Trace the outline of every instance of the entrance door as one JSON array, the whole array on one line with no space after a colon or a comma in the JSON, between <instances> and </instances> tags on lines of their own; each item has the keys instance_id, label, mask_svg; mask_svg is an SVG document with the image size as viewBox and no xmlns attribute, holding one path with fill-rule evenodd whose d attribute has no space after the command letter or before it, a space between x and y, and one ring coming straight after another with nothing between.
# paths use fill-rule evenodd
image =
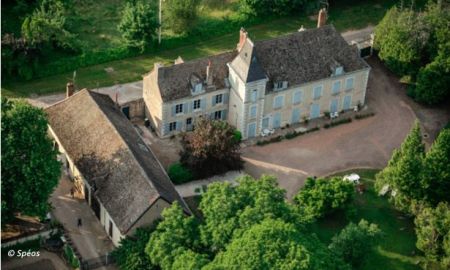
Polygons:
<instances>
[{"instance_id":1,"label":"entrance door","mask_svg":"<svg viewBox=\"0 0 450 270\"><path fill-rule=\"evenodd\" d=\"M109 228L108 233L111 238L113 238L113 224L111 220L109 222Z\"/></svg>"},{"instance_id":2,"label":"entrance door","mask_svg":"<svg viewBox=\"0 0 450 270\"><path fill-rule=\"evenodd\" d=\"M273 128L279 128L281 125L281 114L282 113L278 112L274 114L273 121Z\"/></svg>"},{"instance_id":3,"label":"entrance door","mask_svg":"<svg viewBox=\"0 0 450 270\"><path fill-rule=\"evenodd\" d=\"M91 207L98 219L100 220L100 204L95 196L92 196L91 201Z\"/></svg>"},{"instance_id":4,"label":"entrance door","mask_svg":"<svg viewBox=\"0 0 450 270\"><path fill-rule=\"evenodd\" d=\"M310 117L311 119L316 118L320 116L320 105L318 104L312 104L311 107Z\"/></svg>"},{"instance_id":5,"label":"entrance door","mask_svg":"<svg viewBox=\"0 0 450 270\"><path fill-rule=\"evenodd\" d=\"M130 109L128 105L127 107L123 107L122 110L123 114L129 119L130 119Z\"/></svg>"},{"instance_id":6,"label":"entrance door","mask_svg":"<svg viewBox=\"0 0 450 270\"><path fill-rule=\"evenodd\" d=\"M256 135L256 123L250 123L248 126L247 137L250 138L255 137Z\"/></svg>"},{"instance_id":7,"label":"entrance door","mask_svg":"<svg viewBox=\"0 0 450 270\"><path fill-rule=\"evenodd\" d=\"M331 102L330 107L330 111L331 113L338 112L338 99L333 99Z\"/></svg>"},{"instance_id":8,"label":"entrance door","mask_svg":"<svg viewBox=\"0 0 450 270\"><path fill-rule=\"evenodd\" d=\"M347 110L351 108L351 98L353 98L349 95L348 95L344 97L344 101L343 108L345 110Z\"/></svg>"}]
</instances>

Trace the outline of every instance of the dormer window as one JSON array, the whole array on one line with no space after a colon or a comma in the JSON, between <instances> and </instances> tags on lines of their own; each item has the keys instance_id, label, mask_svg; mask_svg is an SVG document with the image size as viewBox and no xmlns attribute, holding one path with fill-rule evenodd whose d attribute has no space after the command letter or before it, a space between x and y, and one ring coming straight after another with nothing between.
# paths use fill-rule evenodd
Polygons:
<instances>
[{"instance_id":1,"label":"dormer window","mask_svg":"<svg viewBox=\"0 0 450 270\"><path fill-rule=\"evenodd\" d=\"M194 89L194 93L200 93L202 91L203 85L200 83L199 83L195 85Z\"/></svg>"},{"instance_id":2,"label":"dormer window","mask_svg":"<svg viewBox=\"0 0 450 270\"><path fill-rule=\"evenodd\" d=\"M281 81L277 82L274 84L274 88L276 91L281 90L287 88L287 81Z\"/></svg>"},{"instance_id":3,"label":"dormer window","mask_svg":"<svg viewBox=\"0 0 450 270\"><path fill-rule=\"evenodd\" d=\"M341 75L344 73L343 67L342 66L338 66L337 68L336 66L335 73L336 76Z\"/></svg>"}]
</instances>

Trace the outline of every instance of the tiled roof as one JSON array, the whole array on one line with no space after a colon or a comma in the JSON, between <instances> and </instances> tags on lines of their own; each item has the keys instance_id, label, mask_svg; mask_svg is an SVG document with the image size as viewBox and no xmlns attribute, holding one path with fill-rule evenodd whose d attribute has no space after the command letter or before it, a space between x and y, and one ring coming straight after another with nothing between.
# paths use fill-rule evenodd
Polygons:
<instances>
[{"instance_id":1,"label":"tiled roof","mask_svg":"<svg viewBox=\"0 0 450 270\"><path fill-rule=\"evenodd\" d=\"M162 198L168 202L179 201L189 214L189 210L179 195L158 161L142 140L132 125L120 111L109 96L86 90L82 90L69 98L46 109L50 125L68 155L74 162L81 173L91 185L95 187L95 195L106 209L121 232L126 233L152 205L157 199Z\"/></svg>"}]
</instances>

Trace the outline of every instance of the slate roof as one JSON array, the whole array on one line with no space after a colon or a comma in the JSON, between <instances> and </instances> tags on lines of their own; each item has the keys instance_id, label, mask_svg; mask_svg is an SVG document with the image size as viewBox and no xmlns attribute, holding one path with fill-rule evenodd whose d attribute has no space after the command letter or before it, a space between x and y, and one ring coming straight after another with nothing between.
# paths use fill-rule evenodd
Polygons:
<instances>
[{"instance_id":1,"label":"slate roof","mask_svg":"<svg viewBox=\"0 0 450 270\"><path fill-rule=\"evenodd\" d=\"M175 189L159 162L151 151L142 140L132 125L120 111L109 96L84 89L63 101L46 108L49 124L67 153L88 182L96 188L95 195L106 209L121 232L125 234L153 204L157 199L161 198L169 202L179 201L186 212L190 213L188 208Z\"/></svg>"},{"instance_id":2,"label":"slate roof","mask_svg":"<svg viewBox=\"0 0 450 270\"><path fill-rule=\"evenodd\" d=\"M236 52L228 52L198 59L168 66L159 67L157 71L157 78L159 90L163 101L166 102L191 96L191 83L192 75L200 78L204 83L206 80L206 69L210 61L211 65L210 71L211 70L213 78L213 83L214 87L205 87L205 92L211 92L225 87L225 80L228 76L228 70L227 63L231 61L236 56Z\"/></svg>"},{"instance_id":3,"label":"slate roof","mask_svg":"<svg viewBox=\"0 0 450 270\"><path fill-rule=\"evenodd\" d=\"M245 82L250 82L260 80L266 78L265 72L261 66L255 51L253 43L247 39L243 46L241 50L235 58L229 65L237 72L241 79Z\"/></svg>"},{"instance_id":4,"label":"slate roof","mask_svg":"<svg viewBox=\"0 0 450 270\"><path fill-rule=\"evenodd\" d=\"M288 81L289 85L297 85L330 77L331 73L330 69L336 62L343 66L345 72L350 72L368 68L368 66L364 60L360 58L355 48L349 45L331 24L318 28L310 29L269 40L259 41L254 43L255 56L271 82Z\"/></svg>"}]
</instances>

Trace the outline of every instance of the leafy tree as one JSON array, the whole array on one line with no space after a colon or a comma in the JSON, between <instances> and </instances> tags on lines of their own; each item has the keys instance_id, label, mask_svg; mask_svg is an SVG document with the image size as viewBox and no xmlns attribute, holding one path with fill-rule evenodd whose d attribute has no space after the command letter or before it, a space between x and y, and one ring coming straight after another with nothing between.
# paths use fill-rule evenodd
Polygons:
<instances>
[{"instance_id":1,"label":"leafy tree","mask_svg":"<svg viewBox=\"0 0 450 270\"><path fill-rule=\"evenodd\" d=\"M275 177L263 176L257 181L249 176L245 176L237 180L239 185L235 187L228 183L214 183L208 186L208 190L203 196L199 207L203 214L204 222L200 228L202 243L210 248L212 252L216 252L225 248L233 236L239 235L251 226L260 222L266 218L281 218L287 221L297 221L296 216L291 206L286 203L284 197L285 191L278 187Z\"/></svg>"},{"instance_id":2,"label":"leafy tree","mask_svg":"<svg viewBox=\"0 0 450 270\"><path fill-rule=\"evenodd\" d=\"M159 27L156 11L155 12L156 7L151 6L147 1L139 0L131 1L126 3L123 11L121 20L118 26L119 31L121 32L123 38L126 42L127 46L134 48L139 48L142 52L151 45L156 35L157 28Z\"/></svg>"},{"instance_id":3,"label":"leafy tree","mask_svg":"<svg viewBox=\"0 0 450 270\"><path fill-rule=\"evenodd\" d=\"M445 201L450 202L450 129L443 129L440 133L427 154L424 163L424 170L422 184L426 190L426 200L434 205L435 205L441 201Z\"/></svg>"},{"instance_id":4,"label":"leafy tree","mask_svg":"<svg viewBox=\"0 0 450 270\"><path fill-rule=\"evenodd\" d=\"M317 8L319 5L319 1L293 0L239 0L240 8L240 12L254 16L277 15L286 15L290 13L297 12L303 10L308 10L312 8Z\"/></svg>"},{"instance_id":5,"label":"leafy tree","mask_svg":"<svg viewBox=\"0 0 450 270\"><path fill-rule=\"evenodd\" d=\"M318 241L313 237L307 237L302 233L292 224L287 223L281 220L265 219L259 224L255 224L247 230L239 237L234 238L225 251L219 253L211 264L204 269L254 269L256 270L263 269L348 269L346 265L338 260L335 261L330 252Z\"/></svg>"},{"instance_id":6,"label":"leafy tree","mask_svg":"<svg viewBox=\"0 0 450 270\"><path fill-rule=\"evenodd\" d=\"M176 258L173 264L172 269L175 270L198 270L202 269L202 267L209 263L209 260L205 254L201 254L194 252L191 250L185 250L178 256Z\"/></svg>"},{"instance_id":7,"label":"leafy tree","mask_svg":"<svg viewBox=\"0 0 450 270\"><path fill-rule=\"evenodd\" d=\"M194 174L196 179L223 173L229 170L241 169L243 164L239 151L240 147L239 143L234 137L235 129L225 121L209 120L204 119L198 121L193 132L185 134L182 139L182 143L183 149L181 153L181 164L190 169Z\"/></svg>"},{"instance_id":8,"label":"leafy tree","mask_svg":"<svg viewBox=\"0 0 450 270\"><path fill-rule=\"evenodd\" d=\"M12 101L2 98L1 119L1 128L2 132L1 141L1 155L2 179L1 184L2 222L7 222L12 220L16 211L28 215L44 217L49 209L48 199L58 182L60 174L60 164L57 160L57 152L53 147L52 141L47 134L47 121L46 116L43 110L36 108L21 100Z\"/></svg>"},{"instance_id":9,"label":"leafy tree","mask_svg":"<svg viewBox=\"0 0 450 270\"><path fill-rule=\"evenodd\" d=\"M120 269L125 270L141 270L145 269L150 270L157 269L157 267L151 263L150 257L145 253L145 248L149 240L151 234L154 230L153 226L146 228L138 228L135 233L132 237L128 236L120 241L119 247L113 251L112 255Z\"/></svg>"},{"instance_id":10,"label":"leafy tree","mask_svg":"<svg viewBox=\"0 0 450 270\"><path fill-rule=\"evenodd\" d=\"M66 20L64 6L60 0L43 0L40 5L31 15L26 17L22 25L22 35L26 41L35 46L40 46L44 44L56 45L62 48L74 50L78 50L76 45L75 36L65 29Z\"/></svg>"},{"instance_id":11,"label":"leafy tree","mask_svg":"<svg viewBox=\"0 0 450 270\"><path fill-rule=\"evenodd\" d=\"M450 208L448 203L440 202L435 209L429 207L422 209L415 219L417 241L416 245L419 250L423 251L426 257L431 261L440 263L444 269L448 269L450 266Z\"/></svg>"},{"instance_id":12,"label":"leafy tree","mask_svg":"<svg viewBox=\"0 0 450 270\"><path fill-rule=\"evenodd\" d=\"M185 33L192 29L193 25L196 23L198 15L198 10L199 0L166 0L163 7L164 17L163 26L167 25L173 32L178 34Z\"/></svg>"},{"instance_id":13,"label":"leafy tree","mask_svg":"<svg viewBox=\"0 0 450 270\"><path fill-rule=\"evenodd\" d=\"M369 224L366 220L362 219L358 224L350 223L338 234L333 237L329 248L336 254L346 262L350 264L355 268L360 267L364 261L366 255L369 253L381 234L380 230L376 224Z\"/></svg>"},{"instance_id":14,"label":"leafy tree","mask_svg":"<svg viewBox=\"0 0 450 270\"><path fill-rule=\"evenodd\" d=\"M374 46L379 52L380 59L384 61L389 68L396 73L402 75L416 73L420 67L421 57L429 39L429 32L422 14L416 14L413 10L407 9L400 9L394 6L386 14L376 28L375 33L375 41Z\"/></svg>"},{"instance_id":15,"label":"leafy tree","mask_svg":"<svg viewBox=\"0 0 450 270\"><path fill-rule=\"evenodd\" d=\"M294 199L298 207L303 210L305 215L312 219L319 218L338 209L345 209L353 199L355 193L353 184L347 181L343 181L342 178L336 177L331 179L319 179L315 180L311 178L308 178L304 186L295 197Z\"/></svg>"},{"instance_id":16,"label":"leafy tree","mask_svg":"<svg viewBox=\"0 0 450 270\"><path fill-rule=\"evenodd\" d=\"M145 250L150 259L153 264L161 266L162 269L172 269L177 257L197 246L196 237L198 234L196 221L194 216L186 217L180 205L176 201L172 206L163 210L162 214L163 220L158 225L155 232L151 236Z\"/></svg>"},{"instance_id":17,"label":"leafy tree","mask_svg":"<svg viewBox=\"0 0 450 270\"><path fill-rule=\"evenodd\" d=\"M395 150L391 159L385 169L375 176L377 181L383 184L378 183L377 188L379 189L386 184L393 190L392 194L392 198L396 206L400 209L409 211L411 200L419 200L423 198L424 194L424 189L421 183L423 166L423 162L425 151L422 139L419 123L417 121L411 131L402 144L399 150Z\"/></svg>"}]
</instances>

